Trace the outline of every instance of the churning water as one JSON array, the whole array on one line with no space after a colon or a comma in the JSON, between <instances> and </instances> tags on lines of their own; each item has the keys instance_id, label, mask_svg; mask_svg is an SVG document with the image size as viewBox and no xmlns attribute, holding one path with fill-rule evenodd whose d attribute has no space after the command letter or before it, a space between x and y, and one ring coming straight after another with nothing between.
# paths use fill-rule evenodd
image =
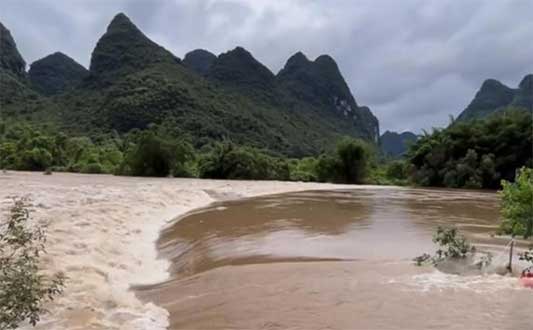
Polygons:
<instances>
[{"instance_id":1,"label":"churning water","mask_svg":"<svg viewBox=\"0 0 533 330\"><path fill-rule=\"evenodd\" d=\"M457 226L480 250L499 255L508 241L490 235L496 228L498 221L498 197L495 193L434 189L370 188L350 191L309 192L278 195L216 204L183 217L162 233L159 243L160 255L171 260L173 279L155 286L139 289L138 294L142 299L154 301L169 310L172 329L238 328L243 329L276 328L327 329L532 329L533 291L519 287L516 277L489 274L464 276L442 272L430 267L415 267L410 260L416 255L433 252L432 234L438 225Z\"/></svg>"}]
</instances>

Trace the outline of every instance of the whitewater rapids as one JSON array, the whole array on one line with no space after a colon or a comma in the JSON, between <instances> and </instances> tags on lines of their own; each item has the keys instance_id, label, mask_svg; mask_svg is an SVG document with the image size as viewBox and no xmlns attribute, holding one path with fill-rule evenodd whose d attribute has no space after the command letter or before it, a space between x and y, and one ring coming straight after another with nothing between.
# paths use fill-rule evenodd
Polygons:
<instances>
[{"instance_id":1,"label":"whitewater rapids","mask_svg":"<svg viewBox=\"0 0 533 330\"><path fill-rule=\"evenodd\" d=\"M64 294L48 307L49 311L35 329L75 330L119 329L130 330L153 329L166 329L168 325L168 311L153 304L141 302L129 288L133 285L157 283L165 280L168 276L169 262L158 258L155 243L162 228L175 218L197 208L205 206L215 201L294 191L348 188L355 189L365 187L310 183L263 181L227 181L186 179L113 177L108 175L88 175L55 173L47 177L41 173L8 172L0 174L0 204L1 220L6 216L14 198L26 196L31 199L33 220L48 224L47 254L44 259L44 267L49 271L62 271L69 277Z\"/></svg>"}]
</instances>

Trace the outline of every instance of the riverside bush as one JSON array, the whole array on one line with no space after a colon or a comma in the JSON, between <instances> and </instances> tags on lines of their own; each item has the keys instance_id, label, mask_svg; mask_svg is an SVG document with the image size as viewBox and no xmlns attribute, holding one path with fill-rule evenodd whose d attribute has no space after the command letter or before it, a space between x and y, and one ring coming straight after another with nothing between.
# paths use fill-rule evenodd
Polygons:
<instances>
[{"instance_id":1,"label":"riverside bush","mask_svg":"<svg viewBox=\"0 0 533 330\"><path fill-rule=\"evenodd\" d=\"M444 129L435 129L432 134L427 133L418 139L410 148L407 154L411 179L418 185L427 186L436 186L456 188L486 188L495 189L499 188L501 179L512 181L518 168L532 164L533 125L530 113L522 111L508 111L493 115L485 119L455 123Z\"/></svg>"},{"instance_id":2,"label":"riverside bush","mask_svg":"<svg viewBox=\"0 0 533 330\"><path fill-rule=\"evenodd\" d=\"M65 276L61 273L57 273L51 276L44 275L40 266L41 257L45 251L44 244L46 240L46 234L43 227L31 224L29 208L25 200L19 199L14 201L14 204L9 213L7 220L0 225L0 329L5 330L17 329L20 324L26 321L33 325L37 324L41 315L45 312L44 305L62 293L65 283Z\"/></svg>"},{"instance_id":3,"label":"riverside bush","mask_svg":"<svg viewBox=\"0 0 533 330\"><path fill-rule=\"evenodd\" d=\"M523 167L517 173L516 179L514 183L503 180L502 185L503 188L500 192L502 200L501 213L503 220L501 224L501 228L504 233L514 235L521 235L525 238L531 237L533 233L533 169Z\"/></svg>"},{"instance_id":4,"label":"riverside bush","mask_svg":"<svg viewBox=\"0 0 533 330\"><path fill-rule=\"evenodd\" d=\"M361 140L348 138L344 138L338 143L334 152L330 154L324 154L319 157L316 166L316 170L317 176L320 181L324 181L342 183L362 183L367 176L369 171L372 154L371 149L366 143Z\"/></svg>"},{"instance_id":5,"label":"riverside bush","mask_svg":"<svg viewBox=\"0 0 533 330\"><path fill-rule=\"evenodd\" d=\"M201 178L222 179L270 180L289 180L290 176L289 166L287 161L269 155L255 148L237 146L231 143L217 143L210 152L202 156L199 161L199 175Z\"/></svg>"},{"instance_id":6,"label":"riverside bush","mask_svg":"<svg viewBox=\"0 0 533 330\"><path fill-rule=\"evenodd\" d=\"M132 144L128 149L122 163L119 168L117 174L139 176L148 176L163 177L171 175L174 176L190 176L188 172L186 163L194 159L194 151L191 145L184 141L179 141L153 128L138 133L134 138Z\"/></svg>"}]
</instances>

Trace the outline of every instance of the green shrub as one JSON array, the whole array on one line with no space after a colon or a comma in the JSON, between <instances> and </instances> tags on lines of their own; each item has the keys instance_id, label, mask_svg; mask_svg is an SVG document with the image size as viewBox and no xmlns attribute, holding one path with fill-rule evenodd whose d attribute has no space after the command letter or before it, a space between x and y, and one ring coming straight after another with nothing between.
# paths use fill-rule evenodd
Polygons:
<instances>
[{"instance_id":1,"label":"green shrub","mask_svg":"<svg viewBox=\"0 0 533 330\"><path fill-rule=\"evenodd\" d=\"M365 181L370 184L385 185L398 185L403 186L408 184L407 166L404 161L396 160L392 160L387 163L381 164L377 164L371 167L368 177Z\"/></svg>"},{"instance_id":2,"label":"green shrub","mask_svg":"<svg viewBox=\"0 0 533 330\"><path fill-rule=\"evenodd\" d=\"M61 272L51 276L44 276L40 267L41 256L45 253L44 246L46 238L44 228L36 225L31 226L29 209L24 200L16 200L7 219L0 228L0 329L12 330L17 329L20 324L26 321L35 326L40 319L40 315L45 313L44 304L63 292L65 277Z\"/></svg>"},{"instance_id":3,"label":"green shrub","mask_svg":"<svg viewBox=\"0 0 533 330\"><path fill-rule=\"evenodd\" d=\"M19 170L42 171L48 168L59 168L63 171L79 172L83 171L93 173L96 167L91 164L101 164L102 169L96 173L111 173L122 161L122 152L117 148L120 143L106 136L96 137L97 143L87 137L68 137L53 130L40 130L34 127L22 125L12 125L0 135L0 168Z\"/></svg>"},{"instance_id":4,"label":"green shrub","mask_svg":"<svg viewBox=\"0 0 533 330\"><path fill-rule=\"evenodd\" d=\"M327 154L323 154L318 157L315 170L317 177L320 182L329 182L327 181L334 182L339 181L338 169L338 165L339 161L334 155Z\"/></svg>"},{"instance_id":5,"label":"green shrub","mask_svg":"<svg viewBox=\"0 0 533 330\"><path fill-rule=\"evenodd\" d=\"M532 163L533 126L530 113L519 111L506 111L506 114L496 114L485 119L461 123L455 123L445 129L435 130L430 134L425 134L410 147L407 156L410 167L410 175L415 184L425 186L441 186L457 188L487 188L494 189L499 188L501 179L513 181L516 169Z\"/></svg>"},{"instance_id":6,"label":"green shrub","mask_svg":"<svg viewBox=\"0 0 533 330\"><path fill-rule=\"evenodd\" d=\"M266 180L288 180L290 176L289 164L285 161L268 155L255 148L236 146L230 143L217 143L209 153L200 158L199 165L199 176L203 178L222 179Z\"/></svg>"},{"instance_id":7,"label":"green shrub","mask_svg":"<svg viewBox=\"0 0 533 330\"><path fill-rule=\"evenodd\" d=\"M171 175L183 175L186 168L185 164L189 161L194 158L194 152L192 146L185 142L176 140L152 129L139 133L134 143L128 150L118 172L123 175L163 177Z\"/></svg>"},{"instance_id":8,"label":"green shrub","mask_svg":"<svg viewBox=\"0 0 533 330\"><path fill-rule=\"evenodd\" d=\"M514 183L503 180L502 185L503 188L500 192L502 200L501 214L503 219L501 224L501 228L505 233L515 235L523 235L525 239L531 237L533 233L533 168L523 168L518 171L516 179Z\"/></svg>"},{"instance_id":9,"label":"green shrub","mask_svg":"<svg viewBox=\"0 0 533 330\"><path fill-rule=\"evenodd\" d=\"M400 180L406 180L407 178L407 171L405 161L395 160L389 163L386 167L386 171L385 173L388 178Z\"/></svg>"},{"instance_id":10,"label":"green shrub","mask_svg":"<svg viewBox=\"0 0 533 330\"><path fill-rule=\"evenodd\" d=\"M316 172L317 176L320 181L325 181L343 183L362 183L367 176L369 171L372 153L369 146L364 142L360 140L348 138L343 138L337 145L334 154L324 154L319 157L316 166Z\"/></svg>"},{"instance_id":11,"label":"green shrub","mask_svg":"<svg viewBox=\"0 0 533 330\"><path fill-rule=\"evenodd\" d=\"M308 182L319 181L316 173L317 159L312 157L307 157L300 159L291 159L288 163L289 168L290 176L289 175L291 181L299 181Z\"/></svg>"},{"instance_id":12,"label":"green shrub","mask_svg":"<svg viewBox=\"0 0 533 330\"><path fill-rule=\"evenodd\" d=\"M81 173L94 174L98 174L105 173L104 169L102 165L98 163L90 163L83 166L80 171Z\"/></svg>"},{"instance_id":13,"label":"green shrub","mask_svg":"<svg viewBox=\"0 0 533 330\"><path fill-rule=\"evenodd\" d=\"M32 149L23 151L19 158L17 164L16 162L17 169L23 170L36 171L42 171L51 166L53 162L53 159L51 154L48 150L40 148L34 148Z\"/></svg>"}]
</instances>

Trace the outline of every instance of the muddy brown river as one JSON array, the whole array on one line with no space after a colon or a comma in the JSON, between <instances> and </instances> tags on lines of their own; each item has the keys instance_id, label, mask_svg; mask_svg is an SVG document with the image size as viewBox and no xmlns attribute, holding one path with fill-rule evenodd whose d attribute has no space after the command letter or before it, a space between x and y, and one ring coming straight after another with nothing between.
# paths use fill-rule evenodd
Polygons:
<instances>
[{"instance_id":1,"label":"muddy brown river","mask_svg":"<svg viewBox=\"0 0 533 330\"><path fill-rule=\"evenodd\" d=\"M220 203L184 216L162 233L158 245L162 257L170 259L172 279L167 282L137 290L137 296L165 307L170 313L170 329L519 329L533 329L533 291L519 286L516 277L491 274L466 276L443 273L431 267L415 267L410 259L424 252L433 252L432 234L438 225L455 225L481 250L490 251L498 258L504 255L507 239L491 237L497 226L499 214L497 194L488 192L390 188L366 188L347 191L312 192L294 193Z\"/></svg>"}]
</instances>

